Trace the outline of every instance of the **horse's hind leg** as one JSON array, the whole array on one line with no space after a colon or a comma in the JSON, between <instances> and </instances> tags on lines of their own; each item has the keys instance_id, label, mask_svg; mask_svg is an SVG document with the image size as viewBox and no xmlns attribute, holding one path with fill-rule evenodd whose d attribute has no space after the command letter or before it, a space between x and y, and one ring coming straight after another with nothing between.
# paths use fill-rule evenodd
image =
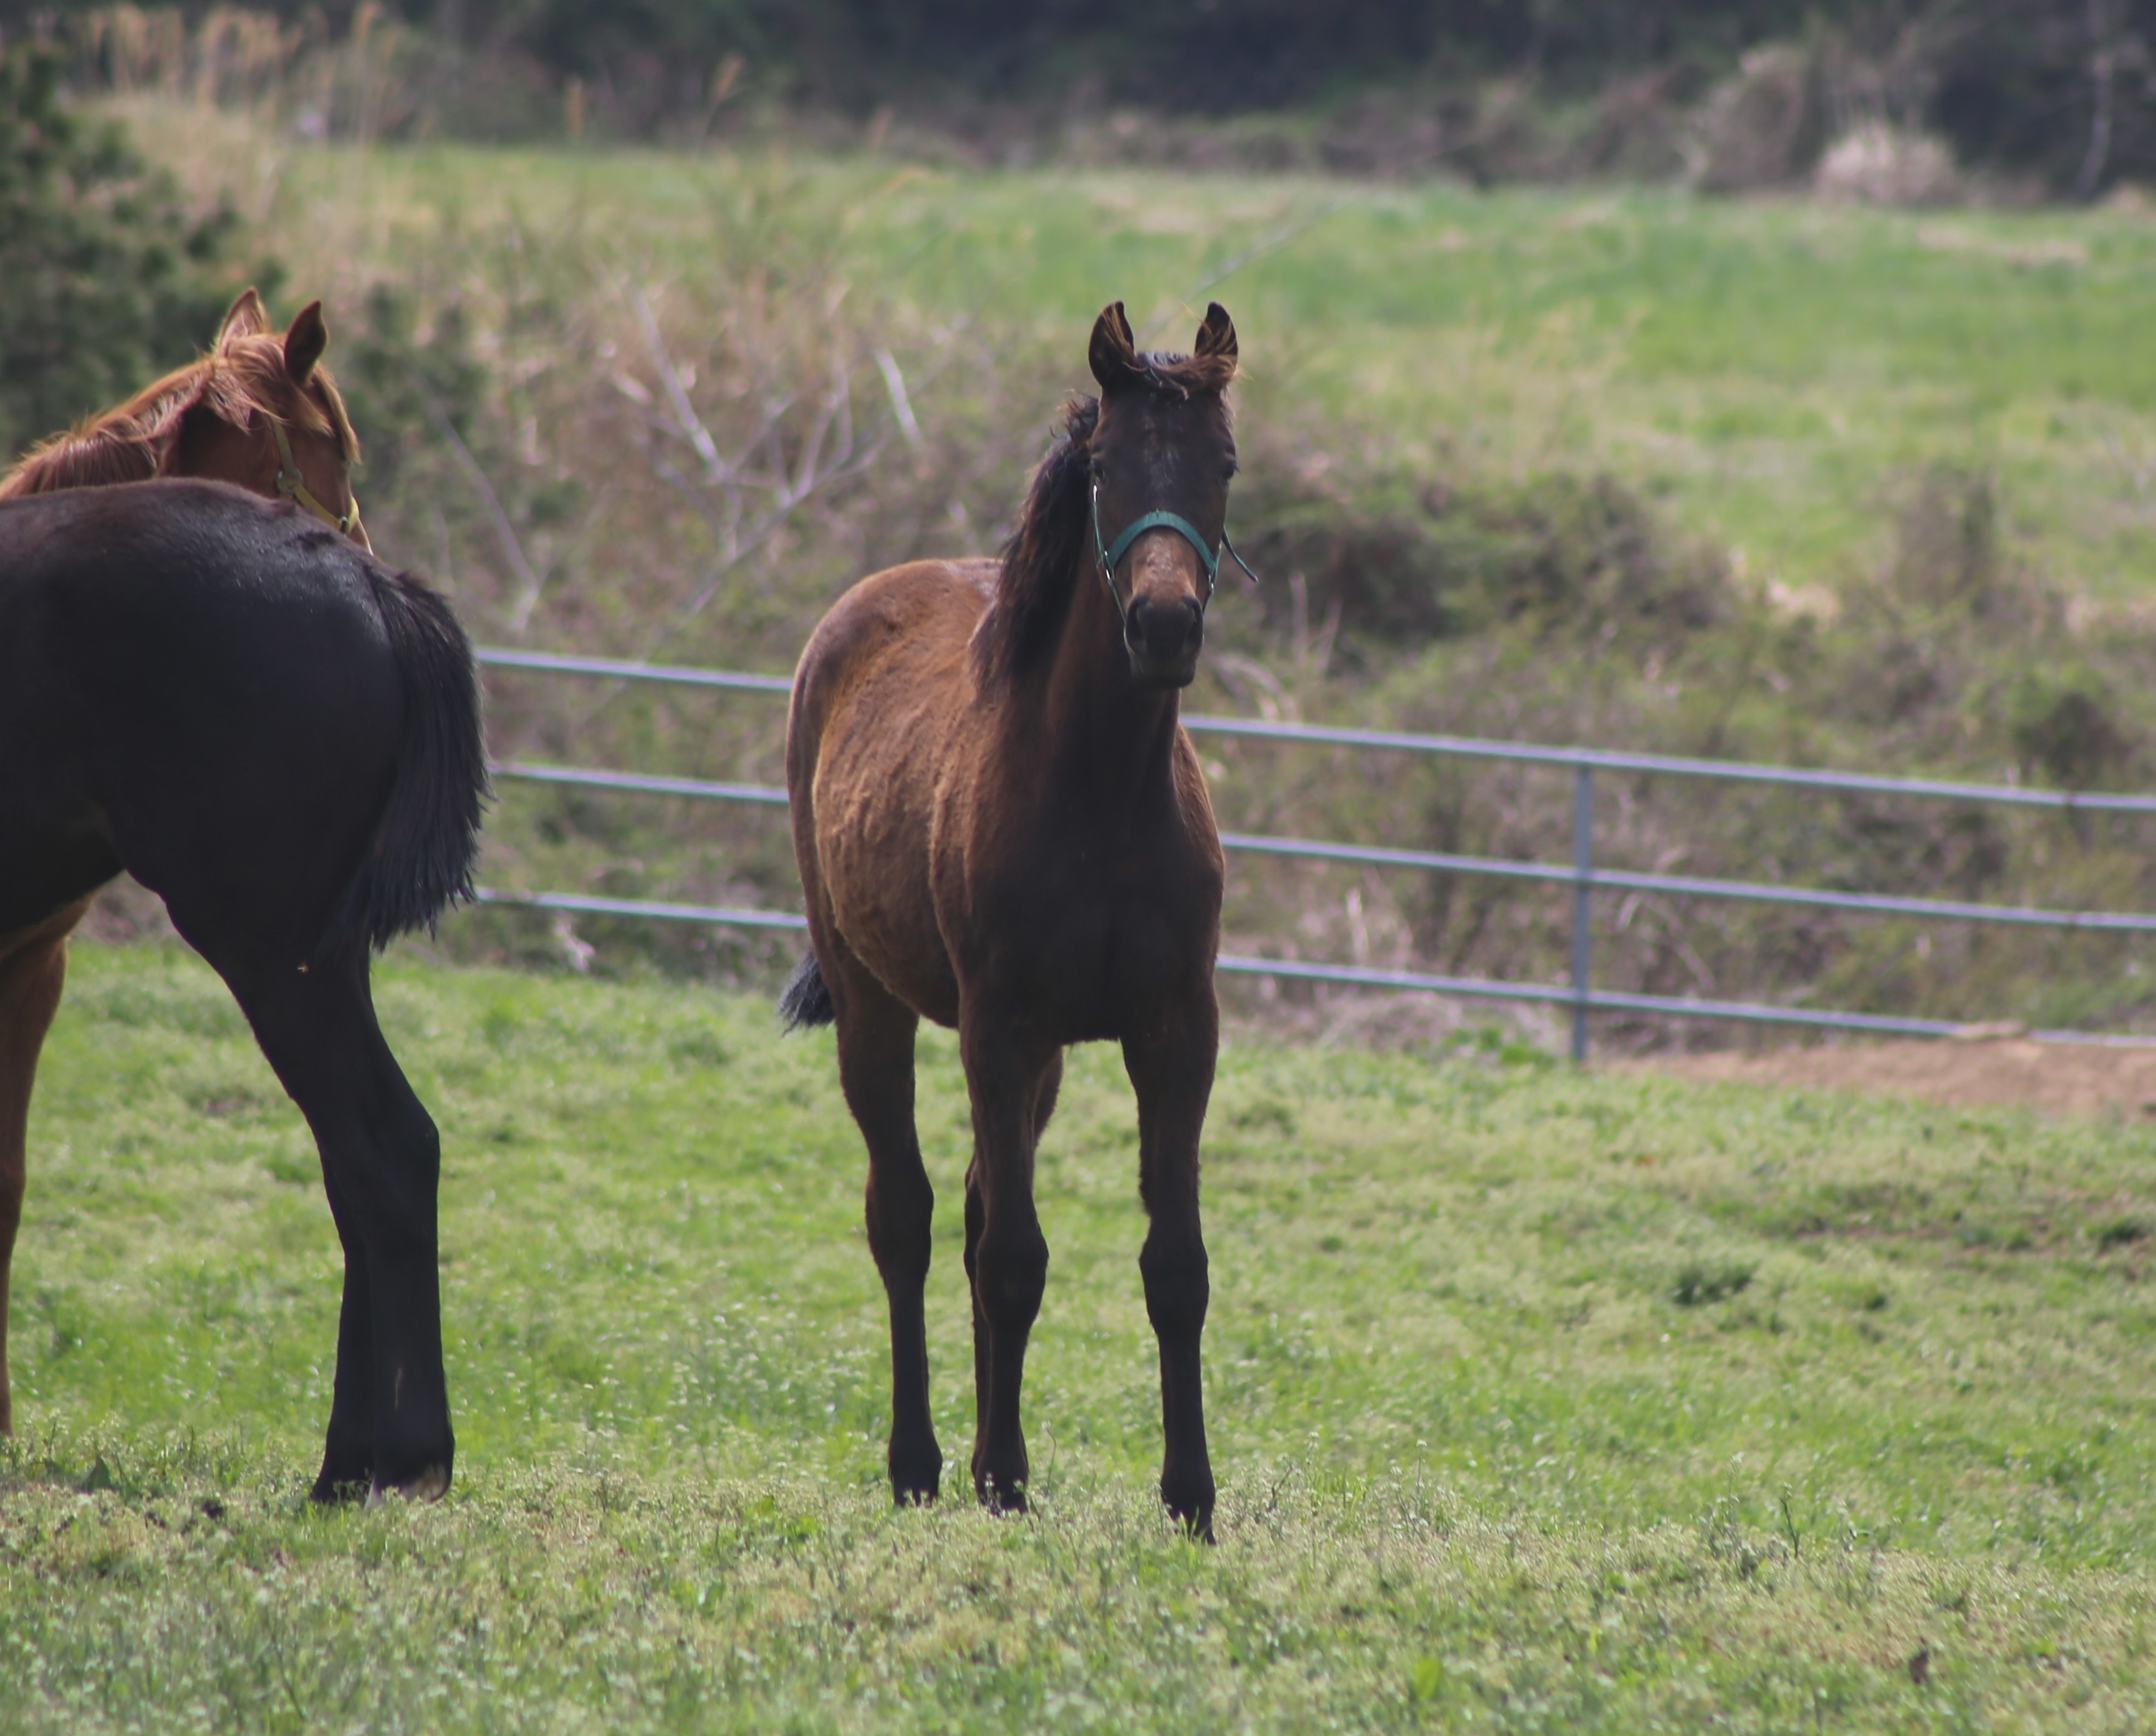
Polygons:
<instances>
[{"instance_id":1,"label":"horse's hind leg","mask_svg":"<svg viewBox=\"0 0 2156 1736\"><path fill-rule=\"evenodd\" d=\"M1210 1540L1215 1486L1209 1456L1203 1409L1200 1343L1209 1300L1209 1265L1199 1217L1199 1141L1217 1057L1217 1014L1209 995L1202 1005L1160 1018L1152 1032L1124 1043L1126 1065L1137 1097L1141 1142L1141 1190L1151 1225L1139 1258L1148 1312L1159 1345L1165 1446L1161 1492L1164 1503L1194 1534Z\"/></svg>"},{"instance_id":2,"label":"horse's hind leg","mask_svg":"<svg viewBox=\"0 0 2156 1736\"><path fill-rule=\"evenodd\" d=\"M371 1004L367 953L355 945L305 969L238 968L211 953L244 1009L265 1055L314 1132L346 1263L330 1429L315 1499L336 1499L367 1489L433 1499L448 1488L454 1452L442 1359L437 1230L439 1143L435 1127L409 1087L382 1035Z\"/></svg>"},{"instance_id":3,"label":"horse's hind leg","mask_svg":"<svg viewBox=\"0 0 2156 1736\"><path fill-rule=\"evenodd\" d=\"M27 1120L33 1085L42 1045L59 1003L64 979L67 937L89 907L84 899L34 927L0 938L0 1436L12 1431L12 1396L7 1352L10 1271L27 1179Z\"/></svg>"},{"instance_id":4,"label":"horse's hind leg","mask_svg":"<svg viewBox=\"0 0 2156 1736\"><path fill-rule=\"evenodd\" d=\"M869 1150L865 1210L868 1240L886 1292L891 1334L893 1408L887 1463L895 1501L902 1505L934 1501L939 1493L942 1459L930 1414L924 1290L931 1261L933 1191L921 1157L914 1116L916 1014L891 995L865 967L846 956L828 978L836 1013L838 1057L842 1088Z\"/></svg>"}]
</instances>

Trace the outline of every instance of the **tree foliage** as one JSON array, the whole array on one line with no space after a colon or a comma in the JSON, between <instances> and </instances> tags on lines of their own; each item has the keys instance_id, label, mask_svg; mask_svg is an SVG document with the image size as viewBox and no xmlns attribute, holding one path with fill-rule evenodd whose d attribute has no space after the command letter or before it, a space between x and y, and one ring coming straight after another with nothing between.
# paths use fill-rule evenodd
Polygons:
<instances>
[{"instance_id":1,"label":"tree foliage","mask_svg":"<svg viewBox=\"0 0 2156 1736\"><path fill-rule=\"evenodd\" d=\"M403 22L460 51L454 78L484 77L519 65L544 81L581 80L618 129L705 115L745 80L767 95L865 117L884 105L907 115L945 116L986 105L1055 110L1124 104L1171 116L1223 115L1351 100L1378 91L1435 93L1497 80L1563 104L1650 81L1659 100L1689 104L1770 43L1859 68L1857 106L1888 110L1839 117L1916 125L1945 135L1964 164L2036 176L2056 191L2087 196L2120 177L2156 177L2156 0L390 0ZM336 39L380 10L373 0L254 0L254 6ZM0 25L97 8L79 0L0 0Z\"/></svg>"},{"instance_id":2,"label":"tree foliage","mask_svg":"<svg viewBox=\"0 0 2156 1736\"><path fill-rule=\"evenodd\" d=\"M238 276L228 264L237 223L228 212L191 213L170 177L149 167L119 126L72 115L60 100L59 58L38 44L18 44L0 58L0 449L7 454L129 394L162 372L186 362L211 335Z\"/></svg>"}]
</instances>

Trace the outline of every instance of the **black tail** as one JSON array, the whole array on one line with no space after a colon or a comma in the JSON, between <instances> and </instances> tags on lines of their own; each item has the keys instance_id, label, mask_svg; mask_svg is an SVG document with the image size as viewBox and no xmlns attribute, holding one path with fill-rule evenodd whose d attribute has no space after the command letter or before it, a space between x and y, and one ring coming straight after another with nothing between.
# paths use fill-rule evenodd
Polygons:
<instances>
[{"instance_id":1,"label":"black tail","mask_svg":"<svg viewBox=\"0 0 2156 1736\"><path fill-rule=\"evenodd\" d=\"M784 1030L790 1031L831 1024L836 1017L829 988L813 951L803 956L779 997L778 1008Z\"/></svg>"},{"instance_id":2,"label":"black tail","mask_svg":"<svg viewBox=\"0 0 2156 1736\"><path fill-rule=\"evenodd\" d=\"M478 681L470 640L444 598L415 576L391 573L369 562L367 570L404 689L403 731L393 787L368 850L325 946L357 932L379 951L399 934L432 925L453 899L471 896L483 805L490 795Z\"/></svg>"}]
</instances>

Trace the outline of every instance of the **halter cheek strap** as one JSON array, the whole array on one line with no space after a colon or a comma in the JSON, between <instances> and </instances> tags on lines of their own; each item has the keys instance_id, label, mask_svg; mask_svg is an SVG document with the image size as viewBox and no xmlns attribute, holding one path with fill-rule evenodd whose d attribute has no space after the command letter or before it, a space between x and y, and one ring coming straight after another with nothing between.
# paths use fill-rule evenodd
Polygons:
<instances>
[{"instance_id":1,"label":"halter cheek strap","mask_svg":"<svg viewBox=\"0 0 2156 1736\"><path fill-rule=\"evenodd\" d=\"M1104 545L1099 516L1099 490L1097 482L1091 488L1092 527L1101 571L1120 620L1126 619L1127 612L1115 583L1115 568L1137 538L1152 529L1166 528L1180 535L1194 550L1206 574L1207 588L1200 614L1209 604L1215 586L1222 553L1210 547L1195 526L1178 514L1161 509L1147 512L1128 524L1111 545ZM1256 585L1258 578L1230 543L1224 527L1220 547Z\"/></svg>"},{"instance_id":2,"label":"halter cheek strap","mask_svg":"<svg viewBox=\"0 0 2156 1736\"><path fill-rule=\"evenodd\" d=\"M372 546L361 520L355 494L349 511L341 516L331 513L309 489L295 461L284 424L273 418L268 419L280 462L275 484L278 494L346 536L352 537L371 552Z\"/></svg>"}]
</instances>

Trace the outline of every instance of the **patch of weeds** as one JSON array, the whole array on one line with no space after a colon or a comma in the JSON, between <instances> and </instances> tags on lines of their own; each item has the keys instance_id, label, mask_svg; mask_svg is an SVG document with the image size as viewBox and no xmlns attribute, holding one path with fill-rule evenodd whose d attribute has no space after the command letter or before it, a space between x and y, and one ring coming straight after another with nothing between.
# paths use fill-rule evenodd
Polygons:
<instances>
[{"instance_id":1,"label":"patch of weeds","mask_svg":"<svg viewBox=\"0 0 2156 1736\"><path fill-rule=\"evenodd\" d=\"M1292 1136L1299 1123L1293 1110L1285 1101L1269 1096L1236 1104L1226 1117L1230 1126L1242 1132L1268 1132Z\"/></svg>"},{"instance_id":2,"label":"patch of weeds","mask_svg":"<svg viewBox=\"0 0 2156 1736\"><path fill-rule=\"evenodd\" d=\"M2093 1239L2099 1252L2107 1252L2148 1239L2152 1232L2148 1220L2134 1215L2122 1215L2106 1221L2094 1230Z\"/></svg>"},{"instance_id":3,"label":"patch of weeds","mask_svg":"<svg viewBox=\"0 0 2156 1736\"><path fill-rule=\"evenodd\" d=\"M1532 1042L1508 1034L1496 1026L1486 1026L1460 1033L1437 1051L1440 1060L1469 1062L1491 1067L1525 1069L1532 1071L1546 1071L1558 1066L1558 1057Z\"/></svg>"},{"instance_id":4,"label":"patch of weeds","mask_svg":"<svg viewBox=\"0 0 2156 1736\"><path fill-rule=\"evenodd\" d=\"M312 1149L295 1148L271 1153L264 1160L264 1168L275 1181L285 1184L305 1185L318 1182L321 1174L319 1158Z\"/></svg>"},{"instance_id":5,"label":"patch of weeds","mask_svg":"<svg viewBox=\"0 0 2156 1736\"><path fill-rule=\"evenodd\" d=\"M1709 1263L1692 1261L1679 1269L1670 1289L1671 1298L1680 1307L1704 1306L1724 1301L1744 1291L1752 1282L1757 1269L1753 1265L1736 1262Z\"/></svg>"},{"instance_id":6,"label":"patch of weeds","mask_svg":"<svg viewBox=\"0 0 2156 1736\"><path fill-rule=\"evenodd\" d=\"M2002 1226L1984 1220L1968 1219L1955 1225L1954 1238L1959 1246L1970 1250L1994 1250L2007 1252L2026 1252L2035 1246L2034 1235L2026 1225L2015 1224ZM2100 1249L2112 1246L2099 1240Z\"/></svg>"},{"instance_id":7,"label":"patch of weeds","mask_svg":"<svg viewBox=\"0 0 2156 1736\"><path fill-rule=\"evenodd\" d=\"M698 1026L675 1035L667 1044L670 1059L686 1065L716 1067L727 1064L732 1058L732 1053L718 1030L710 1026Z\"/></svg>"}]
</instances>

